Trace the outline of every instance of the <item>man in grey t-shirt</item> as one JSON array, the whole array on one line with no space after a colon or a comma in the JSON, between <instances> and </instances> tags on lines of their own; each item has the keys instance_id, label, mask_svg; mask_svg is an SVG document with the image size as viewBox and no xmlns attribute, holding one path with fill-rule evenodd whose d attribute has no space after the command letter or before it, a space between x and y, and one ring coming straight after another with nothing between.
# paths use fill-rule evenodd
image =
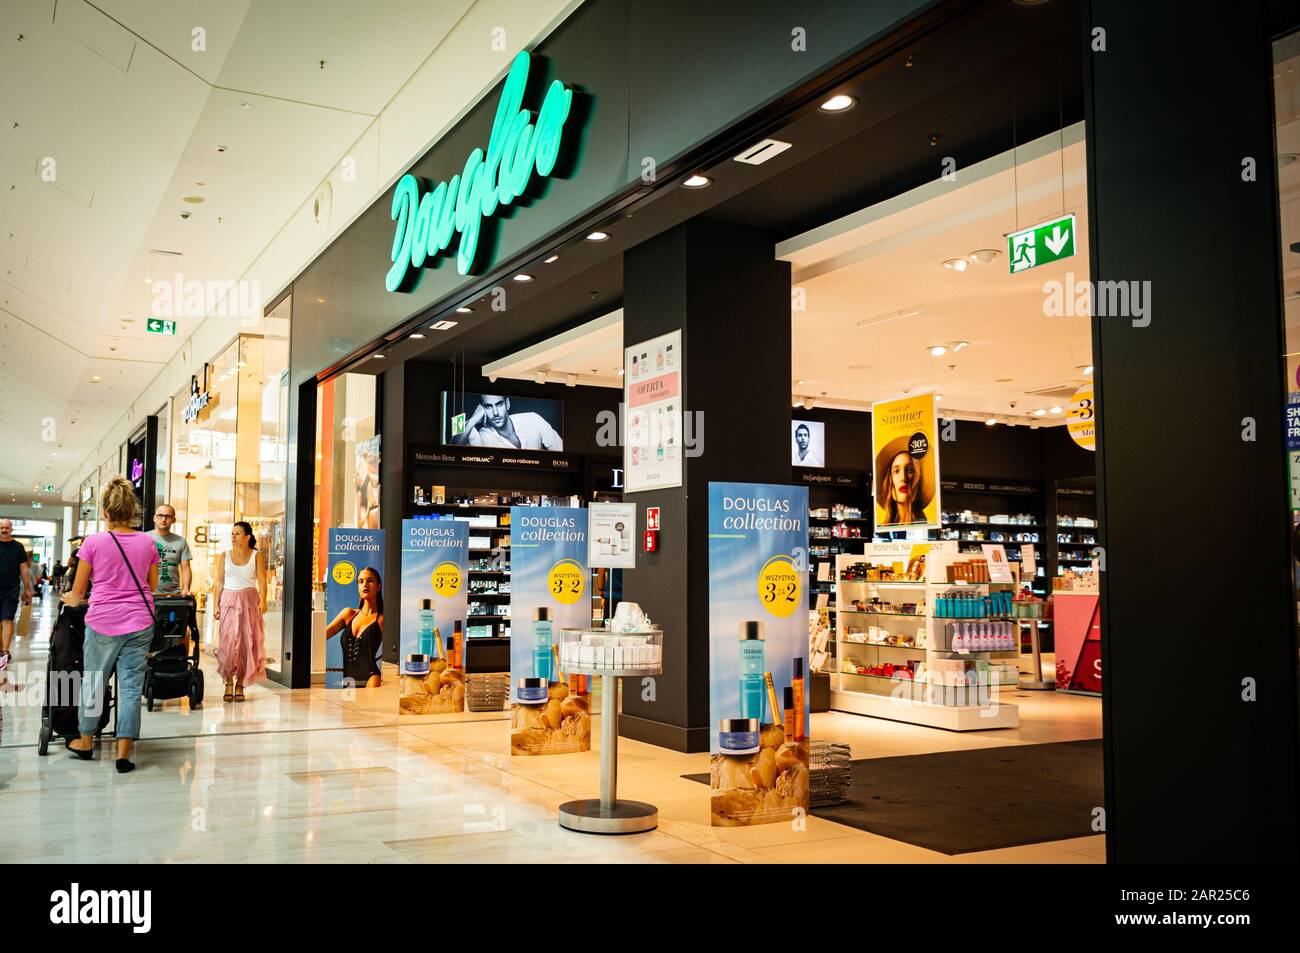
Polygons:
<instances>
[{"instance_id":1,"label":"man in grey t-shirt","mask_svg":"<svg viewBox=\"0 0 1300 953\"><path fill-rule=\"evenodd\" d=\"M167 595L190 595L192 573L190 565L191 554L184 536L171 533L176 517L174 508L166 504L160 504L156 509L154 516L155 530L150 533L158 549L159 557L157 593Z\"/></svg>"}]
</instances>

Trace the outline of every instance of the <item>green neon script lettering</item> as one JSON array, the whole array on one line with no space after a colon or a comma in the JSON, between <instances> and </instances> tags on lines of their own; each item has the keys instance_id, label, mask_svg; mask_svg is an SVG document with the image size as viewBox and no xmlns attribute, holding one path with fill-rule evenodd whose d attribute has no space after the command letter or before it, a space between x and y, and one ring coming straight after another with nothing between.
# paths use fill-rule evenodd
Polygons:
<instances>
[{"instance_id":1,"label":"green neon script lettering","mask_svg":"<svg viewBox=\"0 0 1300 953\"><path fill-rule=\"evenodd\" d=\"M503 89L486 151L477 147L469 154L461 172L430 190L424 181L409 173L401 178L394 189L390 217L396 223L385 286L391 292L408 290L415 274L447 250L459 235L456 262L458 274L467 275L474 269L483 220L495 214L499 207L511 205L526 189L534 173L544 178L552 175L560 150L564 125L570 113L573 94L558 79L549 84L534 124L532 113L522 107L531 61L530 54L526 50L516 55Z\"/></svg>"}]
</instances>

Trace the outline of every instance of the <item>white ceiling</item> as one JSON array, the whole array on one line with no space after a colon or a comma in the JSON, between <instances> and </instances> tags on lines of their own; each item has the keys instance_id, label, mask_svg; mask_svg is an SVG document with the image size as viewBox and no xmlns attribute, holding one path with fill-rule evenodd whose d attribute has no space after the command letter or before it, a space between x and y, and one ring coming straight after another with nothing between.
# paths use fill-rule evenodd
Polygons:
<instances>
[{"instance_id":1,"label":"white ceiling","mask_svg":"<svg viewBox=\"0 0 1300 953\"><path fill-rule=\"evenodd\" d=\"M444 50L453 72L479 85L499 68L486 23L508 26L521 46L565 6L554 1L529 7L507 0L222 0L0 0L0 411L5 452L0 464L0 500L54 500L32 488L47 483L62 486L205 319L226 323L231 338L250 322L188 313L178 319L176 337L146 334L144 324L155 298L148 280L183 273L185 280L236 282L264 255L343 157L355 154L367 190L383 189L387 165L406 164L473 95L442 79L456 103L429 102L423 85L436 74L422 70L454 28L483 35L483 50ZM288 280L328 235L294 226L294 249L274 248L278 281ZM397 98L406 107L379 142L377 116ZM56 160L54 182L40 177L45 156ZM485 64L478 72L463 66L471 52ZM261 287L257 310L278 287ZM199 27L205 49L194 50ZM385 163L393 147L404 155Z\"/></svg>"},{"instance_id":2,"label":"white ceiling","mask_svg":"<svg viewBox=\"0 0 1300 953\"><path fill-rule=\"evenodd\" d=\"M935 182L779 244L777 256L792 263L794 287L804 295L807 310L792 313L792 397L819 405L866 411L874 401L932 389L941 394L946 415L1047 425L1064 423L1065 415L1035 417L1032 411L1067 405L1070 393L1090 379L1081 368L1091 363L1091 324L1087 317L1048 317L1043 314L1045 282L1088 278L1085 159L1081 125L1016 149L1016 163L1010 152L959 172L955 183ZM540 369L556 384L573 372L583 384L622 386L612 376L622 364L622 317L613 325L604 318L486 366L483 373L532 381ZM1063 210L1077 215L1076 256L1015 275L1008 274L1005 233L1058 216ZM990 247L1001 252L991 264L972 263L961 273L944 268L941 262ZM957 341L969 342L959 351L934 358L928 348ZM1044 388L1058 391L1054 397L1031 394Z\"/></svg>"}]
</instances>

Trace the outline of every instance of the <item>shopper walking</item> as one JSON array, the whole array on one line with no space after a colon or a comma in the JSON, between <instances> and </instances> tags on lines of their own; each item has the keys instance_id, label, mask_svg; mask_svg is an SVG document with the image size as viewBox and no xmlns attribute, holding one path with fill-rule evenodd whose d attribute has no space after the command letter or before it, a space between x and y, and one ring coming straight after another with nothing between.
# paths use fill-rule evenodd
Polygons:
<instances>
[{"instance_id":1,"label":"shopper walking","mask_svg":"<svg viewBox=\"0 0 1300 953\"><path fill-rule=\"evenodd\" d=\"M130 757L139 734L141 694L147 655L152 641L155 616L151 593L157 582L158 551L151 537L134 528L139 522L139 503L127 478L117 475L106 484L100 499L101 515L109 529L89 536L80 546L74 583L62 601L69 606L80 606L91 588L84 644L84 669L79 708L79 738L68 740L67 748L84 761L92 758L94 737L107 696L106 685L109 675L116 672L118 693L116 770L123 774L136 768Z\"/></svg>"},{"instance_id":2,"label":"shopper walking","mask_svg":"<svg viewBox=\"0 0 1300 953\"><path fill-rule=\"evenodd\" d=\"M161 504L156 508L153 518L155 528L150 534L159 550L159 572L156 592L161 595L174 595L189 596L192 581L191 556L186 539L182 536L172 532L176 519L175 509L168 504Z\"/></svg>"},{"instance_id":3,"label":"shopper walking","mask_svg":"<svg viewBox=\"0 0 1300 953\"><path fill-rule=\"evenodd\" d=\"M27 552L23 544L13 538L13 525L10 519L0 519L0 672L8 667L15 622L20 602L29 604L32 594Z\"/></svg>"},{"instance_id":4,"label":"shopper walking","mask_svg":"<svg viewBox=\"0 0 1300 953\"><path fill-rule=\"evenodd\" d=\"M267 568L264 556L256 550L256 540L250 524L241 520L233 525L230 551L221 555L217 565L214 589L215 616L219 621L218 672L226 680L223 701L244 702L246 686L265 677L264 615L266 611Z\"/></svg>"}]
</instances>

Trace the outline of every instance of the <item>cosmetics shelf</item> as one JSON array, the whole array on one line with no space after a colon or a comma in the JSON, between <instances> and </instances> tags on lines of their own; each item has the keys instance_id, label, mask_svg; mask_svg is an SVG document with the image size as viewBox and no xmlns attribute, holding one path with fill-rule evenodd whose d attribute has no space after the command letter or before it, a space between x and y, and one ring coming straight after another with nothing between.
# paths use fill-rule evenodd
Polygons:
<instances>
[{"instance_id":1,"label":"cosmetics shelf","mask_svg":"<svg viewBox=\"0 0 1300 953\"><path fill-rule=\"evenodd\" d=\"M901 586L913 588L924 588L928 585L926 581L877 580L861 579L845 579L841 578L839 581L845 584L863 584L879 586Z\"/></svg>"},{"instance_id":2,"label":"cosmetics shelf","mask_svg":"<svg viewBox=\"0 0 1300 953\"><path fill-rule=\"evenodd\" d=\"M896 618L906 618L924 621L927 617L926 615L917 613L887 613L846 607L837 611L839 611L847 613Z\"/></svg>"},{"instance_id":3,"label":"cosmetics shelf","mask_svg":"<svg viewBox=\"0 0 1300 953\"><path fill-rule=\"evenodd\" d=\"M925 646L905 645L898 645L885 643L865 642L860 642L846 638L841 641L844 646L883 649L888 649L910 651L925 654L928 650Z\"/></svg>"}]
</instances>

